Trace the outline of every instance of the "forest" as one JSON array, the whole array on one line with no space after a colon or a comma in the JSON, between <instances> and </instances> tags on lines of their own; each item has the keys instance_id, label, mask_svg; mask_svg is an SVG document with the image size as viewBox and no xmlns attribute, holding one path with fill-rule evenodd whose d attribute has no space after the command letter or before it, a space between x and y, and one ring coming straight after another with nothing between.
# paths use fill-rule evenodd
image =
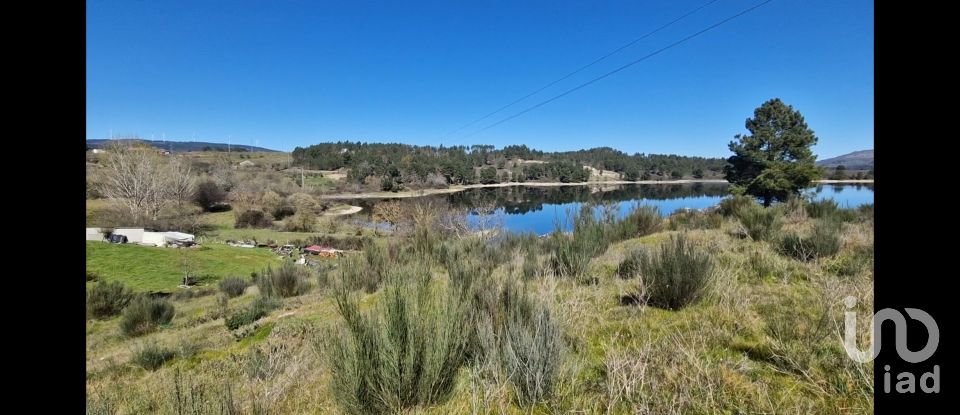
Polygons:
<instances>
[{"instance_id":1,"label":"forest","mask_svg":"<svg viewBox=\"0 0 960 415\"><path fill-rule=\"evenodd\" d=\"M606 172L614 172L616 178L630 181L721 177L726 159L637 153L631 155L609 147L563 152L546 152L529 148L525 145L510 145L498 150L493 145L477 145L444 147L422 146L394 143L370 143L339 141L295 148L292 153L294 165L310 169L325 170L349 169L347 180L356 183L379 181L381 190L393 190L403 187L443 187L449 185L485 184L528 181L574 183L588 181L591 173L584 166L596 169L601 176Z\"/></svg>"}]
</instances>

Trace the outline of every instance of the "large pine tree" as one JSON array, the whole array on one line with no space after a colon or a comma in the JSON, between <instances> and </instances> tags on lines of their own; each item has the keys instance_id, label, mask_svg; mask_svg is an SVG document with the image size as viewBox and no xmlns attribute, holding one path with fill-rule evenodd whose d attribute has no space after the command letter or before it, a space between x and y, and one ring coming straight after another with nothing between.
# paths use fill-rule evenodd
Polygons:
<instances>
[{"instance_id":1,"label":"large pine tree","mask_svg":"<svg viewBox=\"0 0 960 415\"><path fill-rule=\"evenodd\" d=\"M729 164L725 169L726 179L747 194L762 198L766 207L774 200L782 201L792 194L797 194L819 177L819 170L815 164L816 158L811 149L818 139L807 125L799 111L784 103L777 97L764 103L754 111L754 117L746 120L745 126L751 135L736 135L734 141L729 142L729 148L735 154L728 159Z\"/></svg>"}]
</instances>

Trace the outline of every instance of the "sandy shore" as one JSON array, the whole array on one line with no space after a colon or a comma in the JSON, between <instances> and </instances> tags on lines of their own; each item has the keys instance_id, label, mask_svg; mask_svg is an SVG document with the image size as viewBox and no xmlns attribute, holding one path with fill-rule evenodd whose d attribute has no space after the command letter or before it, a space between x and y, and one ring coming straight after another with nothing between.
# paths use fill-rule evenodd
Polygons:
<instances>
[{"instance_id":1,"label":"sandy shore","mask_svg":"<svg viewBox=\"0 0 960 415\"><path fill-rule=\"evenodd\" d=\"M336 216L353 214L361 211L363 207L357 206L349 206L347 209L339 210L335 212L327 212L322 215L324 216Z\"/></svg>"},{"instance_id":2,"label":"sandy shore","mask_svg":"<svg viewBox=\"0 0 960 415\"><path fill-rule=\"evenodd\" d=\"M860 184L873 184L874 180L871 179L867 180L855 180L852 179L848 180L819 180L814 182L824 184L836 183L845 184L843 183Z\"/></svg>"}]
</instances>

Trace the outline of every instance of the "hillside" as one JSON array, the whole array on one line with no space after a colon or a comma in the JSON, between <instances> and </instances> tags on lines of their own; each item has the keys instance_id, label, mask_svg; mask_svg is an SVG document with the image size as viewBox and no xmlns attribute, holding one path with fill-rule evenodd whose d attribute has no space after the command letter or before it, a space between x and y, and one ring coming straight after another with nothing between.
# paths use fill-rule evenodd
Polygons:
<instances>
[{"instance_id":1,"label":"hillside","mask_svg":"<svg viewBox=\"0 0 960 415\"><path fill-rule=\"evenodd\" d=\"M199 142L195 141L175 141L153 140L135 140L149 144L155 147L176 152L185 152L204 151L205 148L220 149L228 149L228 143ZM278 151L265 148L247 145L237 144L230 144L229 147L232 151L263 152L276 152ZM124 139L111 140L105 139L88 139L86 141L89 148L102 148L112 141L132 141Z\"/></svg>"},{"instance_id":2,"label":"hillside","mask_svg":"<svg viewBox=\"0 0 960 415\"><path fill-rule=\"evenodd\" d=\"M858 151L836 157L817 161L817 165L822 167L835 168L842 165L848 170L870 170L874 168L874 149Z\"/></svg>"}]
</instances>

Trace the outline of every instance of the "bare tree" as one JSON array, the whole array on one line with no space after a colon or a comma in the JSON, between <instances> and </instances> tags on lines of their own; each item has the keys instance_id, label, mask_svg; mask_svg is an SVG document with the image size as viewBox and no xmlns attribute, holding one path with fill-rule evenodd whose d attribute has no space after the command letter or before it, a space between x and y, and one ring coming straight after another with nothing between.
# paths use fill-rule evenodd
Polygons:
<instances>
[{"instance_id":1,"label":"bare tree","mask_svg":"<svg viewBox=\"0 0 960 415\"><path fill-rule=\"evenodd\" d=\"M475 227L481 239L488 240L493 237L502 232L504 225L504 219L502 211L497 208L495 201L491 200L485 200L477 203L473 209L473 212L476 216Z\"/></svg>"},{"instance_id":2,"label":"bare tree","mask_svg":"<svg viewBox=\"0 0 960 415\"><path fill-rule=\"evenodd\" d=\"M100 193L115 203L125 208L135 221L140 221L146 218L156 220L169 194L168 182L164 169L163 160L155 150L123 142L115 142L110 145L108 154L104 159L104 168L97 186Z\"/></svg>"},{"instance_id":3,"label":"bare tree","mask_svg":"<svg viewBox=\"0 0 960 415\"><path fill-rule=\"evenodd\" d=\"M195 182L189 161L179 157L171 158L167 171L168 173L167 178L169 181L169 192L172 199L176 201L178 207L182 207L184 201L190 199L194 193Z\"/></svg>"}]
</instances>

